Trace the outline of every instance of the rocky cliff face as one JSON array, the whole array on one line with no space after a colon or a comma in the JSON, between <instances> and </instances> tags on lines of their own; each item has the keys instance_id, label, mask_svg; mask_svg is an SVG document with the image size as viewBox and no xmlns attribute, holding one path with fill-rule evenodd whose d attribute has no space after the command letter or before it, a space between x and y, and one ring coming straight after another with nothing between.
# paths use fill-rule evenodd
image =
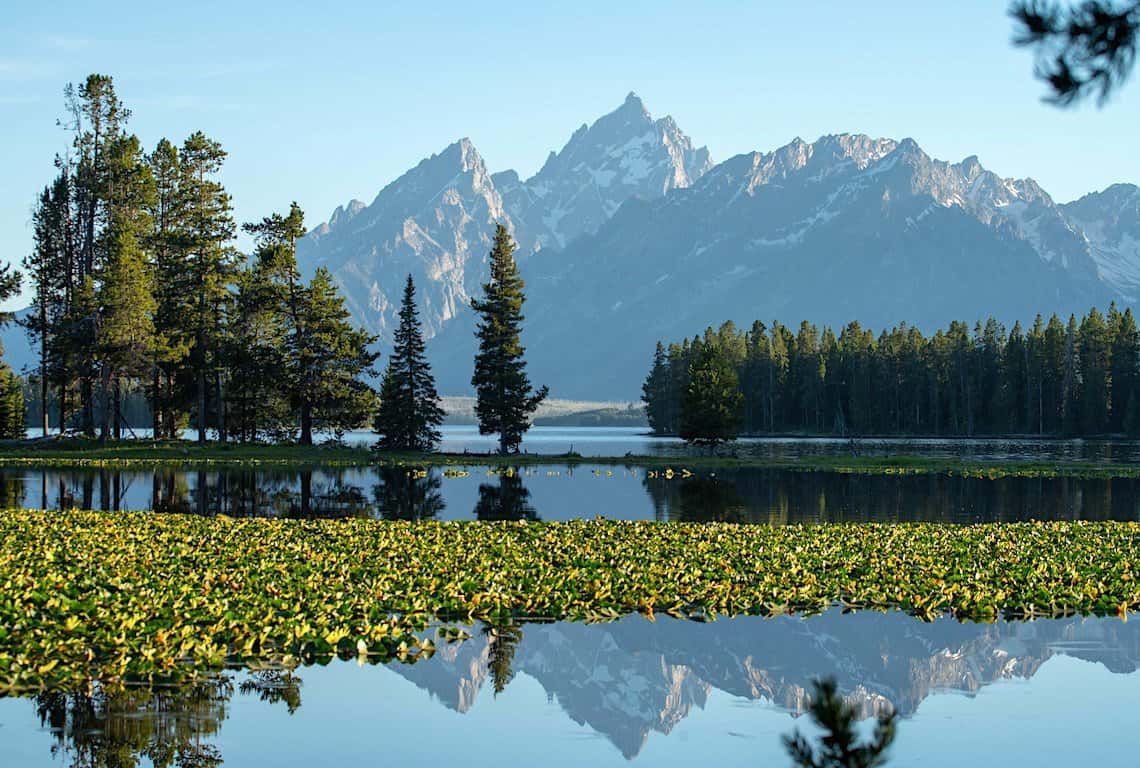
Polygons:
<instances>
[{"instance_id":1,"label":"rocky cliff face","mask_svg":"<svg viewBox=\"0 0 1140 768\"><path fill-rule=\"evenodd\" d=\"M575 398L635 399L655 341L691 336L728 319L745 326L756 319L841 325L855 319L874 327L906 321L927 331L957 318L971 322L991 314L1008 323L1038 314L1080 312L1113 300L1130 304L1140 293L1140 219L1137 188L1126 184L1059 206L1034 180L1002 178L972 156L954 164L930 158L915 141L842 134L732 157L716 166L668 117L656 121L633 93L617 110L580 129L528 180L511 171L490 174L471 142L462 139L385 187L371 204L349 203L304 238L298 249L303 268L330 267L357 320L387 341L405 274L415 277L440 389L447 394L467 394L474 346L469 302L484 277L494 223L504 222L516 237L528 294L525 336L533 381L551 385L554 396Z\"/></svg>"},{"instance_id":2,"label":"rocky cliff face","mask_svg":"<svg viewBox=\"0 0 1140 768\"><path fill-rule=\"evenodd\" d=\"M429 158L381 190L370 206L356 200L337 208L328 221L315 227L298 245L298 259L306 273L325 265L333 274L358 322L387 341L393 328L404 276L411 273L417 284L426 334L431 337L469 310L470 299L486 276L486 257L496 223L506 224L520 245L520 260L544 248L561 247L583 234L594 232L629 198L652 199L691 183L710 167L707 149L696 150L670 117L654 121L634 93L629 95L621 108L576 131L562 151L552 154L539 172L524 183L513 170L490 175L480 154L468 139L462 139Z\"/></svg>"},{"instance_id":3,"label":"rocky cliff face","mask_svg":"<svg viewBox=\"0 0 1140 768\"><path fill-rule=\"evenodd\" d=\"M1102 192L1092 193L1060 208L1074 229L1083 236L1102 280L1118 292L1125 303L1134 304L1140 296L1140 188L1131 184L1115 184Z\"/></svg>"}]
</instances>

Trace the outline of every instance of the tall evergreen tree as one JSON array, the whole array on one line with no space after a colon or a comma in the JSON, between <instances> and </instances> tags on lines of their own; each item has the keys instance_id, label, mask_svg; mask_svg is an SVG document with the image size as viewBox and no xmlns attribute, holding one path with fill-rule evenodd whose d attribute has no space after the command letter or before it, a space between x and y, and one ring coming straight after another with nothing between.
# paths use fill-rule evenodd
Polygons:
<instances>
[{"instance_id":1,"label":"tall evergreen tree","mask_svg":"<svg viewBox=\"0 0 1140 768\"><path fill-rule=\"evenodd\" d=\"M127 379L142 379L150 372L153 361L154 337L153 313L155 308L150 271L137 236L128 223L115 227L112 236L115 240L106 266L103 272L100 298L99 351L103 384L102 439L106 440L113 431L116 438L120 436L121 417L120 410L122 380Z\"/></svg>"},{"instance_id":2,"label":"tall evergreen tree","mask_svg":"<svg viewBox=\"0 0 1140 768\"><path fill-rule=\"evenodd\" d=\"M480 316L476 333L479 343L472 383L477 392L476 411L481 434L499 434L499 451L504 454L517 451L523 435L530 427L530 416L547 396L549 390L545 385L533 393L525 370L524 349L520 342L524 285L513 257L515 246L506 228L500 224L496 228L493 247L490 253L490 280L483 285L483 298L471 301L473 308Z\"/></svg>"},{"instance_id":3,"label":"tall evergreen tree","mask_svg":"<svg viewBox=\"0 0 1140 768\"><path fill-rule=\"evenodd\" d=\"M654 355L652 367L643 385L642 401L646 404L646 414L650 427L654 434L661 435L670 434L671 426L668 422L668 360L663 343L658 341Z\"/></svg>"},{"instance_id":4,"label":"tall evergreen tree","mask_svg":"<svg viewBox=\"0 0 1140 768\"><path fill-rule=\"evenodd\" d=\"M154 182L154 193L151 211L153 226L148 245L151 253L155 304L154 316L155 336L154 361L150 393L154 435L174 439L187 420L190 407L187 389L187 362L195 337L195 329L185 321L194 315L195 293L190 248L193 244L188 218L189 202L187 195L189 184L184 181L179 147L163 138L147 158Z\"/></svg>"},{"instance_id":5,"label":"tall evergreen tree","mask_svg":"<svg viewBox=\"0 0 1140 768\"><path fill-rule=\"evenodd\" d=\"M193 335L189 358L196 394L195 424L199 442L205 442L209 422L210 384L214 390L215 427L221 440L225 437L222 402L222 347L224 343L225 315L230 299L229 286L236 270L236 257L230 243L236 231L230 197L217 178L226 156L220 144L197 131L185 140L180 157L180 182L185 199L183 242L187 250L187 276L190 300L189 315L184 320Z\"/></svg>"},{"instance_id":6,"label":"tall evergreen tree","mask_svg":"<svg viewBox=\"0 0 1140 768\"><path fill-rule=\"evenodd\" d=\"M1140 335L1131 308L1127 308L1124 313L1119 313L1112 329L1111 374L1112 397L1111 406L1111 427L1114 432L1136 434L1140 425L1140 404L1137 400L1140 387Z\"/></svg>"},{"instance_id":7,"label":"tall evergreen tree","mask_svg":"<svg viewBox=\"0 0 1140 768\"><path fill-rule=\"evenodd\" d=\"M23 438L26 433L26 413L22 383L20 378L7 364L0 362L0 438L5 439ZM6 301L18 293L22 282L22 275L6 264L0 267L0 302ZM10 313L1 312L0 317L0 327L13 320ZM0 356L4 351L0 347Z\"/></svg>"},{"instance_id":8,"label":"tall evergreen tree","mask_svg":"<svg viewBox=\"0 0 1140 768\"><path fill-rule=\"evenodd\" d=\"M1080 383L1080 392L1078 400L1079 429L1082 434L1099 434L1106 431L1108 422L1110 398L1109 385L1109 357L1110 353L1109 330L1102 315L1094 308L1082 319L1077 336Z\"/></svg>"},{"instance_id":9,"label":"tall evergreen tree","mask_svg":"<svg viewBox=\"0 0 1140 768\"><path fill-rule=\"evenodd\" d=\"M743 399L736 371L730 360L717 345L703 346L690 371L689 383L682 404L680 436L688 442L714 444L735 439L739 433L743 412Z\"/></svg>"},{"instance_id":10,"label":"tall evergreen tree","mask_svg":"<svg viewBox=\"0 0 1140 768\"><path fill-rule=\"evenodd\" d=\"M349 321L349 314L328 270L321 267L300 294L296 319L296 332L290 335L287 375L288 387L298 414L300 429L299 443L311 446L314 431L320 429L338 433L365 424L376 409L375 393L360 377L373 374L372 367L379 355L369 349L376 340L375 336L353 326Z\"/></svg>"},{"instance_id":11,"label":"tall evergreen tree","mask_svg":"<svg viewBox=\"0 0 1140 768\"><path fill-rule=\"evenodd\" d=\"M65 402L64 391L70 378L68 372L62 369L58 356L58 324L66 310L68 267L66 259L69 236L67 229L70 200L70 190L67 177L62 171L53 183L44 189L33 212L34 250L22 261L31 281L33 310L26 318L23 324L31 341L38 347L38 378L41 407L41 431L46 437L49 426L48 402L51 384L56 383L61 402ZM65 427L66 418L61 413L60 422L61 433Z\"/></svg>"},{"instance_id":12,"label":"tall evergreen tree","mask_svg":"<svg viewBox=\"0 0 1140 768\"><path fill-rule=\"evenodd\" d=\"M440 440L439 425L443 423L444 414L427 359L415 301L414 279L408 274L399 316L400 322L395 334L393 351L383 379L379 408L374 421L374 430L380 435L379 446L384 449L422 451L432 451Z\"/></svg>"},{"instance_id":13,"label":"tall evergreen tree","mask_svg":"<svg viewBox=\"0 0 1140 768\"><path fill-rule=\"evenodd\" d=\"M26 407L22 381L20 377L7 366L7 364L0 367L0 439L22 439L26 437Z\"/></svg>"}]
</instances>

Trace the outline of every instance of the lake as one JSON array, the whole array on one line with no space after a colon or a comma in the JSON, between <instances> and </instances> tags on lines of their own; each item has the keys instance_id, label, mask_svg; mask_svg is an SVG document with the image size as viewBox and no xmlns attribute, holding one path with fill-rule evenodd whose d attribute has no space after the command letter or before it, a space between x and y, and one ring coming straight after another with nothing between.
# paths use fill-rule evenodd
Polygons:
<instances>
[{"instance_id":1,"label":"lake","mask_svg":"<svg viewBox=\"0 0 1140 768\"><path fill-rule=\"evenodd\" d=\"M953 477L945 474L907 475L870 475L810 472L768 468L686 469L680 460L671 478L665 471L598 464L549 465L492 470L476 465L421 470L383 467L304 469L289 468L133 469L69 469L0 468L0 502L8 507L79 508L284 517L370 517L394 519L474 520L478 519L565 520L601 516L606 518L696 522L719 521L769 524L868 521L926 521L960 523L1039 519L1140 520L1140 479L1008 478Z\"/></svg>"},{"instance_id":2,"label":"lake","mask_svg":"<svg viewBox=\"0 0 1140 768\"><path fill-rule=\"evenodd\" d=\"M797 437L766 437L762 438L744 438L718 449L718 453L773 458L837 455L953 457L1001 460L1068 460L1122 462L1140 462L1140 440L1045 439L1025 438L881 438L859 439L832 437L811 438ZM528 453L563 454L572 451L586 457L621 457L627 454L676 457L709 454L708 449L688 446L679 438L650 436L644 427L532 427L523 438L521 450ZM497 436L480 435L476 426L444 425L439 451L457 453L487 453L497 451ZM368 445L375 442L377 436L366 429L344 433L343 441L352 445ZM150 429L134 429L133 437L149 438ZM42 433L37 429L28 429L28 437L39 437ZM185 439L195 439L196 434L188 430L182 434ZM329 435L319 435L317 439L329 439Z\"/></svg>"},{"instance_id":3,"label":"lake","mask_svg":"<svg viewBox=\"0 0 1140 768\"><path fill-rule=\"evenodd\" d=\"M962 624L946 619L925 623L900 613L842 613L834 610L819 616L722 619L710 624L631 616L610 624L526 624L494 630L469 626L470 640L441 646L433 657L410 664L363 665L344 661L286 671L236 672L191 687L106 693L97 687L82 694L0 699L0 740L6 766L132 765L131 759L179 761L179 765L288 766L391 764L597 766L789 765L779 738L797 728L813 732L803 713L813 679L834 676L842 693L865 717L891 706L902 716L890 766L1032 765L1047 768L1078 765L1135 766L1137 749L1129 741L1140 705L1140 621L1073 618L1022 623Z\"/></svg>"},{"instance_id":4,"label":"lake","mask_svg":"<svg viewBox=\"0 0 1140 768\"><path fill-rule=\"evenodd\" d=\"M927 624L904 614L830 611L819 616L743 617L704 623L630 616L609 624L533 623L497 628L469 626L470 640L440 644L434 656L411 663L367 664L339 661L292 670L230 671L192 686L114 691L95 686L83 692L0 698L0 765L20 766L159 764L205 766L418 764L588 766L789 766L780 739L798 728L815 733L804 714L813 680L833 676L869 733L874 713L891 706L902 718L889 766L1033 765L1048 768L1077 765L1134 766L1140 761L1128 739L1140 710L1140 618L1073 618L973 625L945 618ZM1140 520L1140 480L844 474L765 468L686 467L687 448L675 440L648 438L635 429L533 429L523 447L532 452L610 456L628 453L675 456L674 472L597 463L495 469L477 465L425 469L366 467L341 468L77 469L0 468L0 501L3 505L242 516L465 520L606 518L758 524L930 521L960 524L1041 519ZM871 441L770 439L743 441L728 450L777 457L850 453L1129 462L1140 458L1134 442L979 440ZM493 451L494 443L471 428L446 428L444 450L475 453ZM369 442L367 432L347 439Z\"/></svg>"}]
</instances>

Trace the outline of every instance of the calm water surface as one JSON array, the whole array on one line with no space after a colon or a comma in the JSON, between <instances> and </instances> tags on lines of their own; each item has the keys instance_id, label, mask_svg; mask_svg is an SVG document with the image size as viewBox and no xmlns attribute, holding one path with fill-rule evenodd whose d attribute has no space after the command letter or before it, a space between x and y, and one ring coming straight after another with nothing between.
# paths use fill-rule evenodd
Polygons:
<instances>
[{"instance_id":1,"label":"calm water surface","mask_svg":"<svg viewBox=\"0 0 1140 768\"><path fill-rule=\"evenodd\" d=\"M857 521L936 521L961 523L1041 519L1140 520L1140 479L961 478L943 475L875 476L753 468L687 471L680 461L671 478L661 471L601 465L522 467L492 471L476 466L416 471L404 468L299 469L133 470L0 468L0 503L9 507L80 508L285 517L369 517L393 519L488 520L564 520L596 517L672 521L722 521L770 524Z\"/></svg>"},{"instance_id":2,"label":"calm water surface","mask_svg":"<svg viewBox=\"0 0 1140 768\"><path fill-rule=\"evenodd\" d=\"M1043 620L1030 623L960 624L947 619L925 624L903 614L830 612L817 617L739 618L709 624L630 617L609 625L529 624L493 632L472 626L470 641L442 646L434 656L413 664L363 665L343 661L286 672L230 673L220 680L183 690L143 691L0 699L0 740L4 766L127 765L165 759L176 765L351 765L424 764L477 766L542 765L750 766L787 764L779 738L797 727L811 730L802 713L814 678L835 676L842 692L866 717L889 705L903 716L891 766L1136 766L1139 752L1130 739L1140 707L1140 623L1108 619Z\"/></svg>"},{"instance_id":3,"label":"calm water surface","mask_svg":"<svg viewBox=\"0 0 1140 768\"><path fill-rule=\"evenodd\" d=\"M901 614L831 612L817 617L737 618L708 624L629 617L608 625L533 624L497 629L470 627L471 638L412 664L365 665L342 661L290 671L233 672L193 688L57 694L0 699L0 766L200 766L437 764L470 766L738 766L787 765L780 736L811 725L803 717L812 680L830 675L865 717L889 705L904 716L890 766L1136 766L1140 751L1130 740L1140 709L1140 622L1093 618L993 624L923 623ZM530 452L594 455L653 454L677 456L673 474L605 465L523 467L489 472L479 465L418 473L404 469L51 470L0 468L0 504L49 508L74 507L238 516L554 520L605 518L760 523L927 520L959 523L1037 519L1140 520L1140 480L1002 479L838 475L770 469L688 470L679 442L648 438L637 429L537 428L523 445ZM745 440L731 450L774 456L825 454L964 456L979 458L1042 458L1114 462L1140 459L1136 443L1073 441L939 441ZM443 449L486 453L495 445L472 428L447 428ZM361 432L347 439L366 443L372 436Z\"/></svg>"},{"instance_id":4,"label":"calm water surface","mask_svg":"<svg viewBox=\"0 0 1140 768\"><path fill-rule=\"evenodd\" d=\"M1140 461L1140 441L1121 440L980 439L901 438L871 439L777 437L773 438L744 438L719 449L719 453L743 456L784 457L831 455L899 456L956 457L987 459L1049 459L1133 462ZM677 438L653 438L643 427L534 427L523 438L521 449L529 453L562 454L572 451L586 457L611 457L629 454L685 457L696 453L707 454L707 449L689 447ZM476 426L448 425L442 428L441 450L447 452L489 453L498 449L495 435L480 435ZM367 445L375 442L376 436L367 429L347 432L342 439L350 445ZM136 429L132 435L141 438L149 437L150 429ZM42 434L36 429L28 429L30 438ZM183 436L193 440L196 434L186 431Z\"/></svg>"}]
</instances>

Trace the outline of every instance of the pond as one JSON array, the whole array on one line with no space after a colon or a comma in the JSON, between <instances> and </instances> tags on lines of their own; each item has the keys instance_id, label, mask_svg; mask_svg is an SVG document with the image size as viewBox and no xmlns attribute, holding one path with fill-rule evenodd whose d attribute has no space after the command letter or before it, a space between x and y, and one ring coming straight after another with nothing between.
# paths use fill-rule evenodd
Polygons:
<instances>
[{"instance_id":1,"label":"pond","mask_svg":"<svg viewBox=\"0 0 1140 768\"><path fill-rule=\"evenodd\" d=\"M924 623L901 613L844 613L834 610L818 616L722 619L710 624L631 616L610 624L526 624L495 629L469 626L470 640L441 646L430 659L373 666L343 661L292 670L234 671L191 687L109 692L97 686L83 693L0 699L0 742L5 766L162 764L311 766L385 764L599 766L789 765L779 738L797 728L813 731L803 714L813 679L834 677L842 694L866 717L891 706L902 716L890 766L1034 765L1046 768L1077 765L1135 766L1135 749L1128 743L1140 705L1140 622L1075 617L1022 623L962 624L946 619Z\"/></svg>"},{"instance_id":2,"label":"pond","mask_svg":"<svg viewBox=\"0 0 1140 768\"><path fill-rule=\"evenodd\" d=\"M140 510L238 516L312 517L360 517L456 520L484 519L555 520L602 517L670 521L721 521L772 524L859 521L922 521L964 523L1041 519L1140 520L1140 479L1004 478L957 477L944 474L910 475L860 475L765 468L687 469L680 463L673 475L644 468L584 464L576 466L542 466L492 470L478 466L426 469L374 467L326 469L139 469L135 470L0 468L0 504L10 507Z\"/></svg>"}]
</instances>

